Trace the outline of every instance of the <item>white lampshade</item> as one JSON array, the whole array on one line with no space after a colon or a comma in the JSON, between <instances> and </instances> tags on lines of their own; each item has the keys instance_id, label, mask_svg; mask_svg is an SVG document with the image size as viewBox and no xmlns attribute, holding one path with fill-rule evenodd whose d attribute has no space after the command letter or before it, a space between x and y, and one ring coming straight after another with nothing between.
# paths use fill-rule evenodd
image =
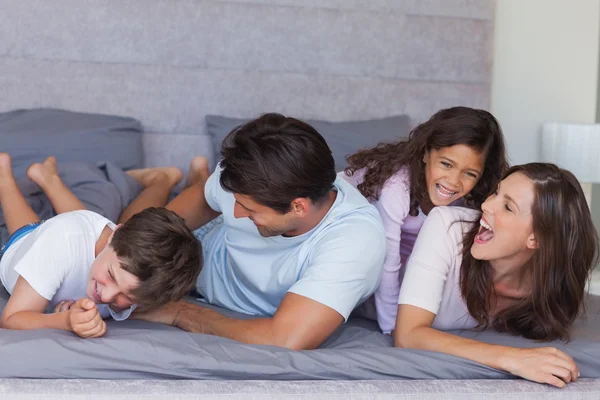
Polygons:
<instances>
[{"instance_id":1,"label":"white lampshade","mask_svg":"<svg viewBox=\"0 0 600 400\"><path fill-rule=\"evenodd\" d=\"M600 183L600 124L591 124L559 123L553 122L551 123L545 123L542 128L542 161L554 163L560 167L571 171L578 179L581 183Z\"/></svg>"}]
</instances>

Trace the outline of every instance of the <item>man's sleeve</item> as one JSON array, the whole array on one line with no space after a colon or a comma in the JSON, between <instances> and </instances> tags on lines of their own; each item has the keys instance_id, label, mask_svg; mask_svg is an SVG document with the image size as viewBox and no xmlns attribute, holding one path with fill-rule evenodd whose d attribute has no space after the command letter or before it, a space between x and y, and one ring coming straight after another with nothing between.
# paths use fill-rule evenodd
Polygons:
<instances>
[{"instance_id":1,"label":"man's sleeve","mask_svg":"<svg viewBox=\"0 0 600 400\"><path fill-rule=\"evenodd\" d=\"M341 225L332 228L321 237L311 252L308 261L308 265L299 280L288 291L314 300L337 311L346 320L354 308L361 302L367 299L375 290L379 281L385 256L385 237L381 227L370 221L363 220L353 226Z\"/></svg>"},{"instance_id":2,"label":"man's sleeve","mask_svg":"<svg viewBox=\"0 0 600 400\"><path fill-rule=\"evenodd\" d=\"M223 190L220 184L220 178L221 168L218 164L216 169L210 176L205 184L204 192L207 203L213 210L219 212L223 212L219 203L220 194L225 191Z\"/></svg>"}]
</instances>

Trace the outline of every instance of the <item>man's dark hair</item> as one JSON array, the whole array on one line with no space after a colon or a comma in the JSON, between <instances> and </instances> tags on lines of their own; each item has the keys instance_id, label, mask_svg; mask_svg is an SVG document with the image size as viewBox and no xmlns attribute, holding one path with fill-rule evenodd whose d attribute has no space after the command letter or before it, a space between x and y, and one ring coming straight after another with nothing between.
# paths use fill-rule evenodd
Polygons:
<instances>
[{"instance_id":1,"label":"man's dark hair","mask_svg":"<svg viewBox=\"0 0 600 400\"><path fill-rule=\"evenodd\" d=\"M224 139L221 150L221 167L220 184L224 189L234 193L250 196L253 200L282 214L290 211L292 201L297 198L308 198L316 203L324 199L333 186L336 176L334 161L331 151L323 137L310 125L302 121L274 113L269 113L236 128Z\"/></svg>"},{"instance_id":2,"label":"man's dark hair","mask_svg":"<svg viewBox=\"0 0 600 400\"><path fill-rule=\"evenodd\" d=\"M164 208L148 208L134 215L116 230L110 245L114 250L121 263L121 268L139 278L140 284L133 292L135 302L147 308L152 308L180 299L194 286L203 264L201 245L199 241L185 224L183 219L173 212Z\"/></svg>"}]
</instances>

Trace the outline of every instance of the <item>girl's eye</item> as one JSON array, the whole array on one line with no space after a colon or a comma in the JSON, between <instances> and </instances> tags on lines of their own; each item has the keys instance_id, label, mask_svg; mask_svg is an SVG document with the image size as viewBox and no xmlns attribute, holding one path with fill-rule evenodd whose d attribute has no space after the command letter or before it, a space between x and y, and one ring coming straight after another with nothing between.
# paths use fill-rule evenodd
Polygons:
<instances>
[{"instance_id":1,"label":"girl's eye","mask_svg":"<svg viewBox=\"0 0 600 400\"><path fill-rule=\"evenodd\" d=\"M477 179L477 175L473 173L469 173L471 172L467 173L466 174L466 175L474 179Z\"/></svg>"},{"instance_id":2,"label":"girl's eye","mask_svg":"<svg viewBox=\"0 0 600 400\"><path fill-rule=\"evenodd\" d=\"M441 164L446 167L448 168L452 166L447 162L443 161L442 162L441 160Z\"/></svg>"},{"instance_id":3,"label":"girl's eye","mask_svg":"<svg viewBox=\"0 0 600 400\"><path fill-rule=\"evenodd\" d=\"M509 205L505 203L505 204L504 206L507 211L512 212L512 210Z\"/></svg>"}]
</instances>

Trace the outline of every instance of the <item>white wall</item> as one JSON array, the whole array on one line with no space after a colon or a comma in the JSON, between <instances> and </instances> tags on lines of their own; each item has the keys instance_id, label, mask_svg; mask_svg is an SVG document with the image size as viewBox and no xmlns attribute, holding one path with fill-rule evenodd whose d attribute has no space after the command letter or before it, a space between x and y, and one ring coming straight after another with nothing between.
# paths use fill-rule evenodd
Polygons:
<instances>
[{"instance_id":1,"label":"white wall","mask_svg":"<svg viewBox=\"0 0 600 400\"><path fill-rule=\"evenodd\" d=\"M539 160L539 133L542 123L546 121L581 122L588 123L596 121L600 12L600 0L497 0L496 7L492 84L491 110L502 125L507 141L509 156L513 164Z\"/></svg>"}]
</instances>

